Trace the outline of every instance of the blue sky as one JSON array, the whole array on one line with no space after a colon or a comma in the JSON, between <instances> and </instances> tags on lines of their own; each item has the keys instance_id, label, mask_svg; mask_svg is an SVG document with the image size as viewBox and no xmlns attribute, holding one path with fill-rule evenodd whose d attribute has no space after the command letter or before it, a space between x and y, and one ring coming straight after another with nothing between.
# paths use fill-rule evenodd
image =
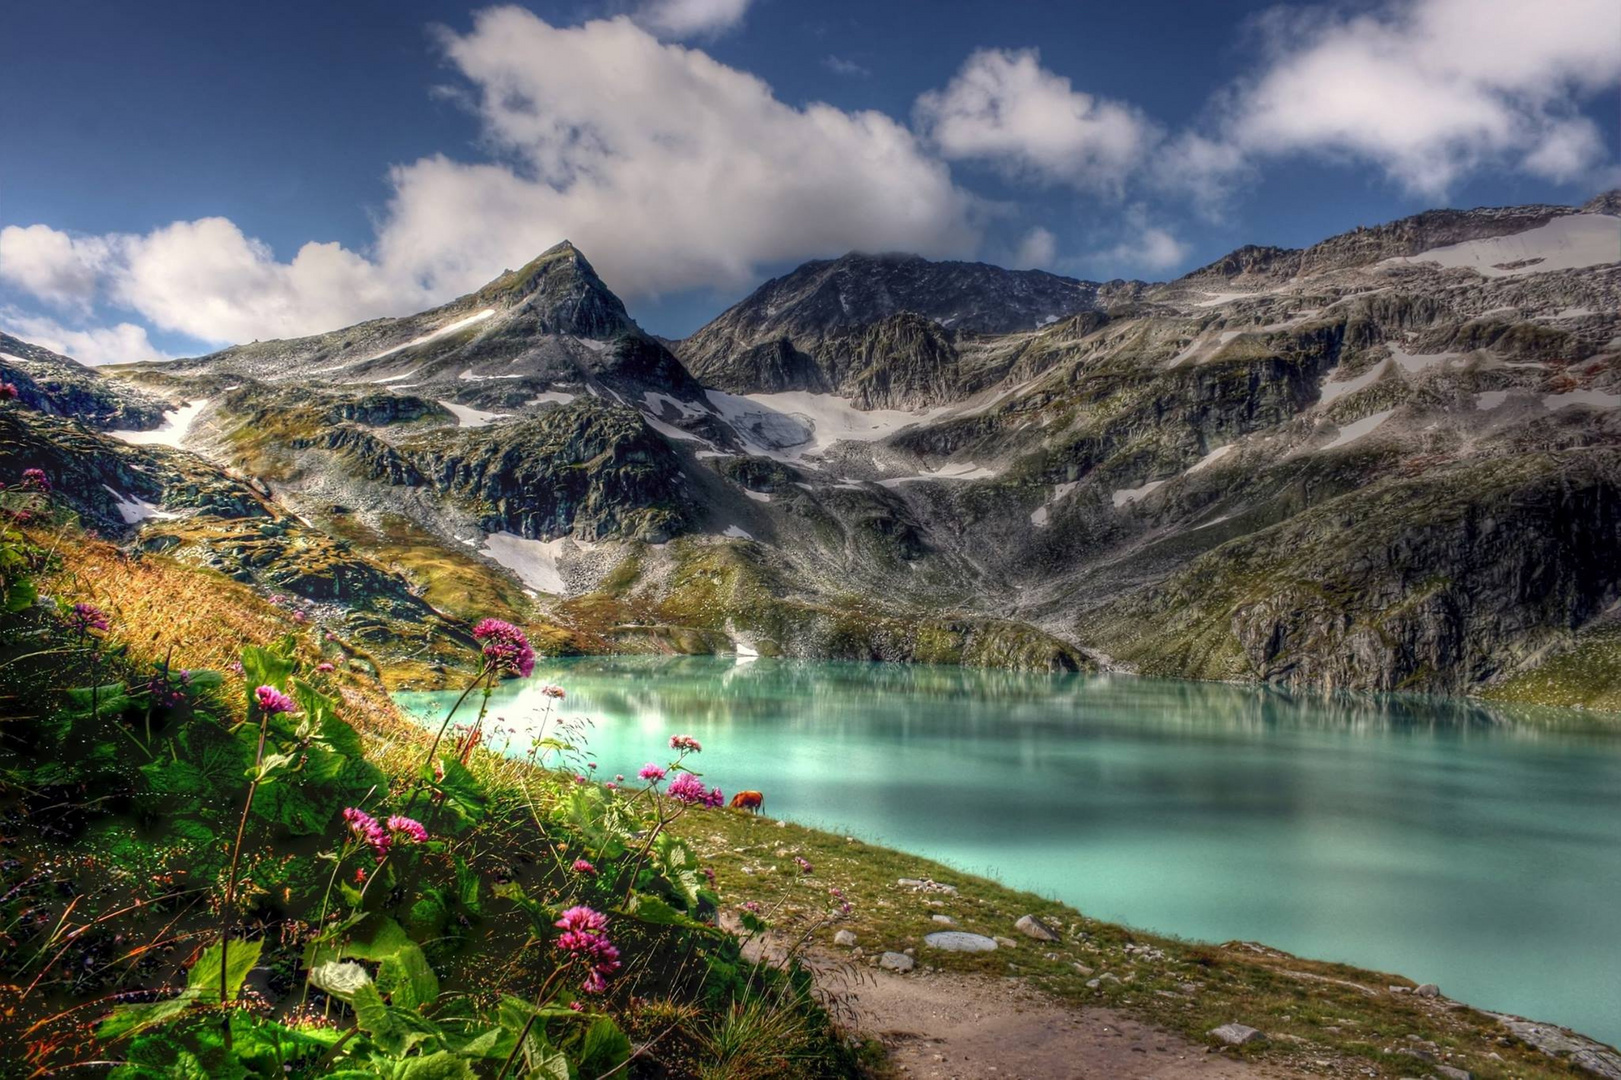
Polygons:
<instances>
[{"instance_id":1,"label":"blue sky","mask_svg":"<svg viewBox=\"0 0 1621 1080\"><path fill-rule=\"evenodd\" d=\"M1382 4L930 2L743 0L609 0L493 7L377 0L251 5L58 1L8 12L0 166L0 327L93 362L199 353L232 341L307 333L448 301L565 237L576 240L648 330L681 337L765 279L806 259L877 247L1043 268L1084 278L1171 278L1249 241L1294 246L1429 207L1581 201L1616 182L1621 9L1610 0L1391 0Z\"/></svg>"}]
</instances>

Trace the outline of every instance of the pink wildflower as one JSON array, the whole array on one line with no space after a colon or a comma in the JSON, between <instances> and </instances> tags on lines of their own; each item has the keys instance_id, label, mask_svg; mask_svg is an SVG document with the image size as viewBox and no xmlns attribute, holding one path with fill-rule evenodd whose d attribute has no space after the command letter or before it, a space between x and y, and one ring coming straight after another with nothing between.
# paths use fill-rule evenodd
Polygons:
<instances>
[{"instance_id":1,"label":"pink wildflower","mask_svg":"<svg viewBox=\"0 0 1621 1080\"><path fill-rule=\"evenodd\" d=\"M387 855L392 842L391 836L375 818L357 808L349 807L344 810L342 816L355 837L370 846L376 859L380 864Z\"/></svg>"},{"instance_id":2,"label":"pink wildflower","mask_svg":"<svg viewBox=\"0 0 1621 1080\"><path fill-rule=\"evenodd\" d=\"M758 901L750 900L742 904L743 909L757 915L762 913L763 909Z\"/></svg>"},{"instance_id":3,"label":"pink wildflower","mask_svg":"<svg viewBox=\"0 0 1621 1080\"><path fill-rule=\"evenodd\" d=\"M316 667L316 672L327 673L335 671L335 665L330 662L321 662Z\"/></svg>"},{"instance_id":4,"label":"pink wildflower","mask_svg":"<svg viewBox=\"0 0 1621 1080\"><path fill-rule=\"evenodd\" d=\"M19 392L15 384L7 382L0 385L0 401L14 400L19 397Z\"/></svg>"},{"instance_id":5,"label":"pink wildflower","mask_svg":"<svg viewBox=\"0 0 1621 1080\"><path fill-rule=\"evenodd\" d=\"M554 684L546 684L541 688L541 692L544 696L558 700L564 699L566 695L564 689Z\"/></svg>"},{"instance_id":6,"label":"pink wildflower","mask_svg":"<svg viewBox=\"0 0 1621 1080\"><path fill-rule=\"evenodd\" d=\"M109 620L104 612L93 605L85 603L76 603L72 609L71 622L75 630L82 634L94 630L106 632L109 628Z\"/></svg>"},{"instance_id":7,"label":"pink wildflower","mask_svg":"<svg viewBox=\"0 0 1621 1080\"><path fill-rule=\"evenodd\" d=\"M812 864L807 860L800 856L795 855L794 860L803 874L811 874L813 870Z\"/></svg>"},{"instance_id":8,"label":"pink wildflower","mask_svg":"<svg viewBox=\"0 0 1621 1080\"><path fill-rule=\"evenodd\" d=\"M682 773L667 787L667 794L681 802L693 806L711 806L709 794L701 780L690 773Z\"/></svg>"},{"instance_id":9,"label":"pink wildflower","mask_svg":"<svg viewBox=\"0 0 1621 1080\"><path fill-rule=\"evenodd\" d=\"M296 704L290 697L272 687L266 685L258 687L254 693L256 702L260 710L269 715L296 712Z\"/></svg>"},{"instance_id":10,"label":"pink wildflower","mask_svg":"<svg viewBox=\"0 0 1621 1080\"><path fill-rule=\"evenodd\" d=\"M605 935L606 917L588 907L576 906L563 912L561 917L554 925L563 930L556 943L558 950L570 953L588 965L588 971L582 987L588 993L599 993L607 988L606 978L620 967L620 954Z\"/></svg>"},{"instance_id":11,"label":"pink wildflower","mask_svg":"<svg viewBox=\"0 0 1621 1080\"><path fill-rule=\"evenodd\" d=\"M526 678L532 673L535 659L535 654L523 631L511 623L491 618L485 618L475 625L471 634L481 645L486 662L499 671Z\"/></svg>"},{"instance_id":12,"label":"pink wildflower","mask_svg":"<svg viewBox=\"0 0 1621 1080\"><path fill-rule=\"evenodd\" d=\"M655 783L662 780L666 775L666 770L657 765L652 763L647 763L639 771L638 776L644 780Z\"/></svg>"},{"instance_id":13,"label":"pink wildflower","mask_svg":"<svg viewBox=\"0 0 1621 1080\"><path fill-rule=\"evenodd\" d=\"M52 490L52 486L46 473L41 468L26 468L22 474L20 487L24 490L30 490L42 492L48 492Z\"/></svg>"},{"instance_id":14,"label":"pink wildflower","mask_svg":"<svg viewBox=\"0 0 1621 1080\"><path fill-rule=\"evenodd\" d=\"M427 842L428 836L426 829L416 820L398 815L388 817L386 825L395 838L404 842L419 844Z\"/></svg>"},{"instance_id":15,"label":"pink wildflower","mask_svg":"<svg viewBox=\"0 0 1621 1080\"><path fill-rule=\"evenodd\" d=\"M672 735L669 741L669 748L685 752L701 752L701 744L694 738L687 735Z\"/></svg>"},{"instance_id":16,"label":"pink wildflower","mask_svg":"<svg viewBox=\"0 0 1621 1080\"><path fill-rule=\"evenodd\" d=\"M591 876L595 876L597 871L593 864L584 858L577 858L574 862L572 868L575 872Z\"/></svg>"}]
</instances>

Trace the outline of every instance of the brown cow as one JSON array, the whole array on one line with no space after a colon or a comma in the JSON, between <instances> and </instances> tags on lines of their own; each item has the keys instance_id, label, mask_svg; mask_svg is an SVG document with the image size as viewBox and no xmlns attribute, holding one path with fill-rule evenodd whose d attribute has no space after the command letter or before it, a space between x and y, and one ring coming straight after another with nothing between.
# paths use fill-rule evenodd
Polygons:
<instances>
[{"instance_id":1,"label":"brown cow","mask_svg":"<svg viewBox=\"0 0 1621 1080\"><path fill-rule=\"evenodd\" d=\"M763 792L752 790L738 791L733 797L730 803L731 808L738 809L746 809L756 813L763 813Z\"/></svg>"}]
</instances>

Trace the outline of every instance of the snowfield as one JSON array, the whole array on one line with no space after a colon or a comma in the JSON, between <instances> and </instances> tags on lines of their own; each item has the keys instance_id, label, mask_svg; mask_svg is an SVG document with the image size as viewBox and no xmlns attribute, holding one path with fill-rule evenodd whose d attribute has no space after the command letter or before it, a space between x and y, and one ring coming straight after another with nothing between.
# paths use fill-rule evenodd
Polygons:
<instances>
[{"instance_id":1,"label":"snowfield","mask_svg":"<svg viewBox=\"0 0 1621 1080\"><path fill-rule=\"evenodd\" d=\"M129 431L117 430L106 432L111 436L134 445L163 445L179 448L199 415L212 399L199 399L172 411L158 428L148 431Z\"/></svg>"},{"instance_id":2,"label":"snowfield","mask_svg":"<svg viewBox=\"0 0 1621 1080\"><path fill-rule=\"evenodd\" d=\"M1621 218L1597 214L1576 214L1557 218L1540 227L1516 234L1464 242L1423 252L1414 256L1388 259L1379 265L1390 266L1423 262L1439 264L1442 268L1467 267L1486 277L1503 277L1582 268L1621 261Z\"/></svg>"}]
</instances>

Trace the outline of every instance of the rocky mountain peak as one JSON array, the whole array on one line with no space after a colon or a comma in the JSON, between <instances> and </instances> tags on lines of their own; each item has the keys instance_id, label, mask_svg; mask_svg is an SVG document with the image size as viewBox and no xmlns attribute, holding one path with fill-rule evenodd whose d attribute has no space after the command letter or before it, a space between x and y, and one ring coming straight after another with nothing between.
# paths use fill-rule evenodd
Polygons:
<instances>
[{"instance_id":1,"label":"rocky mountain peak","mask_svg":"<svg viewBox=\"0 0 1621 1080\"><path fill-rule=\"evenodd\" d=\"M1037 329L1100 306L1099 285L1036 270L1010 270L983 263L934 261L912 254L851 252L837 259L813 261L770 281L680 344L679 353L695 375L713 385L742 392L776 389L827 389L857 393L850 379L871 366L862 343L870 329L905 314L937 325L944 334L998 334ZM945 356L951 348L938 340L925 350L930 356ZM908 346L923 343L918 334L906 334Z\"/></svg>"},{"instance_id":2,"label":"rocky mountain peak","mask_svg":"<svg viewBox=\"0 0 1621 1080\"><path fill-rule=\"evenodd\" d=\"M518 270L508 270L474 294L472 305L510 310L521 309L534 318L537 332L566 334L597 339L615 336L635 326L620 299L608 288L582 252L569 241L564 239Z\"/></svg>"}]
</instances>

